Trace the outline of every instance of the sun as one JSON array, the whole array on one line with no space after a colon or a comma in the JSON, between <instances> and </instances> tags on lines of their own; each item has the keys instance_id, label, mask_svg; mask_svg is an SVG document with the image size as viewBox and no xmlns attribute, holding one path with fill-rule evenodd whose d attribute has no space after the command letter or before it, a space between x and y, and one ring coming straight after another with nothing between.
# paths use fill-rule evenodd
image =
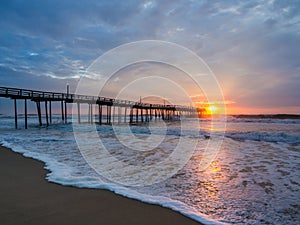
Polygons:
<instances>
[{"instance_id":1,"label":"sun","mask_svg":"<svg viewBox=\"0 0 300 225\"><path fill-rule=\"evenodd\" d=\"M207 107L207 110L209 114L216 114L218 110L218 109L215 105L211 105Z\"/></svg>"}]
</instances>

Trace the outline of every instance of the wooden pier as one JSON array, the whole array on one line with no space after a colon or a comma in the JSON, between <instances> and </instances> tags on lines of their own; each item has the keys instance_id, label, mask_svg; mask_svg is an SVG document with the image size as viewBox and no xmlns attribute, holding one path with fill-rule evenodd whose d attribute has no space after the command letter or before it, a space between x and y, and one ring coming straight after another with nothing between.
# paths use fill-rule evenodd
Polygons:
<instances>
[{"instance_id":1,"label":"wooden pier","mask_svg":"<svg viewBox=\"0 0 300 225\"><path fill-rule=\"evenodd\" d=\"M24 101L24 111L25 129L28 129L28 119L27 100L33 101L36 105L38 122L40 126L44 125L49 126L52 122L52 102L60 102L61 114L61 119L63 123L67 123L67 118L68 114L67 109L67 104L77 104L77 119L78 123L82 123L81 116L81 104L88 104L88 123L98 123L99 125L117 123L126 123L135 124L149 122L154 118L158 118L164 120L173 120L183 115L186 116L190 116L201 117L204 111L204 109L177 105L153 104L108 98L104 97L83 95L65 93L49 92L23 89L6 87L0 87L0 97L9 98L13 100L14 104L15 128L18 129L18 115L17 100L21 100ZM42 103L44 103L44 112L45 121L42 120ZM96 108L98 112L94 112L92 108ZM98 117L96 122L94 117ZM129 116L129 121L126 120Z\"/></svg>"}]
</instances>

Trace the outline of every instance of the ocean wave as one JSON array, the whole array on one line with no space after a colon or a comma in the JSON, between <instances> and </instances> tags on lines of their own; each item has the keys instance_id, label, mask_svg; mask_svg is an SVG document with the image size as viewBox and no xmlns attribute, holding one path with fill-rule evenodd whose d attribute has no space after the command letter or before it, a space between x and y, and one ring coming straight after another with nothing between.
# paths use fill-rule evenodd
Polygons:
<instances>
[{"instance_id":1,"label":"ocean wave","mask_svg":"<svg viewBox=\"0 0 300 225\"><path fill-rule=\"evenodd\" d=\"M237 140L249 140L256 141L275 142L281 142L291 144L300 144L300 134L289 134L282 132L273 133L263 132L228 132L227 134L226 132L226 137L231 138Z\"/></svg>"},{"instance_id":2,"label":"ocean wave","mask_svg":"<svg viewBox=\"0 0 300 225\"><path fill-rule=\"evenodd\" d=\"M281 118L271 117L261 116L257 115L259 116L246 116L242 117L234 116L227 116L227 122L236 123L264 123L273 124L271 123L278 124L300 124L300 120L298 117L298 119L286 117Z\"/></svg>"},{"instance_id":3,"label":"ocean wave","mask_svg":"<svg viewBox=\"0 0 300 225\"><path fill-rule=\"evenodd\" d=\"M200 140L194 155L182 170L178 174L163 182L152 187L144 187L136 189L115 184L98 175L84 160L76 144L73 132L73 124L56 123L46 128L14 129L14 118L5 120L7 124L0 123L0 143L24 155L44 162L48 171L47 180L63 185L90 188L106 189L127 197L153 204L157 204L177 211L204 224L217 224L221 222L252 224L256 221L295 224L292 218L280 211L284 206L287 210L297 204L297 195L299 188L298 167L299 157L300 129L299 125L282 124L242 123L242 119L237 119L241 122L228 123L228 128L223 145L215 161L207 171L198 171L198 165L207 142L212 140L216 135L222 137L223 133L222 129L213 130L210 121L202 120L200 125L196 123L188 123L193 126L180 127L178 123L169 123L167 129L160 128L158 123L154 126L149 125L126 127L122 125L116 127L105 125L101 126L84 124L80 124L80 131L87 133L96 128L103 143L110 147L110 152L121 159L126 156L133 160L148 164L152 162L156 162L172 151L177 139L183 136ZM162 148L154 155L147 155L146 161L133 151L123 151L121 156L116 154L122 150L114 136L114 132L123 134L126 138L130 132L142 139L152 135L164 136ZM9 125L13 129L6 129ZM268 215L264 214L268 210Z\"/></svg>"}]
</instances>

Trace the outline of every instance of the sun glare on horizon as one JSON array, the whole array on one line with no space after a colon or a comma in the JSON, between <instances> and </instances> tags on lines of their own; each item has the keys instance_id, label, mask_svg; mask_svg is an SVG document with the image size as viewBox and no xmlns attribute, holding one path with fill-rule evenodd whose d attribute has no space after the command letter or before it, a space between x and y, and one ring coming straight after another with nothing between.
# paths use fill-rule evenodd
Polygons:
<instances>
[{"instance_id":1,"label":"sun glare on horizon","mask_svg":"<svg viewBox=\"0 0 300 225\"><path fill-rule=\"evenodd\" d=\"M208 114L217 114L218 112L218 107L214 105L211 105L207 107L206 110Z\"/></svg>"}]
</instances>

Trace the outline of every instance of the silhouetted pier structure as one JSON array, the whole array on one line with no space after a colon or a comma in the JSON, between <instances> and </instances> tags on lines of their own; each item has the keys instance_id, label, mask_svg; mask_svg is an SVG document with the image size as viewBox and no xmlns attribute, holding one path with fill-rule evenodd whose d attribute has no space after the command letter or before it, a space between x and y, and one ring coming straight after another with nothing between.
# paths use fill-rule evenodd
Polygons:
<instances>
[{"instance_id":1,"label":"silhouetted pier structure","mask_svg":"<svg viewBox=\"0 0 300 225\"><path fill-rule=\"evenodd\" d=\"M37 114L39 125L43 126L41 106L44 102L45 111L45 125L48 126L52 123L52 102L60 102L61 114L61 120L65 123L67 123L67 104L77 104L77 119L78 123L81 123L81 104L88 104L88 123L94 123L95 116L98 116L98 125L127 122L134 124L148 122L154 118L159 118L163 120L173 120L174 118L178 118L183 115L188 116L196 116L201 117L205 110L201 108L197 108L185 106L176 105L154 104L138 102L108 98L104 97L83 95L64 93L40 91L5 87L0 87L0 97L13 99L14 103L15 128L18 128L18 117L17 100L24 100L24 110L25 130L28 126L27 99L36 103ZM97 106L97 114L93 112L93 106ZM127 121L128 115L129 117L129 121Z\"/></svg>"}]
</instances>

